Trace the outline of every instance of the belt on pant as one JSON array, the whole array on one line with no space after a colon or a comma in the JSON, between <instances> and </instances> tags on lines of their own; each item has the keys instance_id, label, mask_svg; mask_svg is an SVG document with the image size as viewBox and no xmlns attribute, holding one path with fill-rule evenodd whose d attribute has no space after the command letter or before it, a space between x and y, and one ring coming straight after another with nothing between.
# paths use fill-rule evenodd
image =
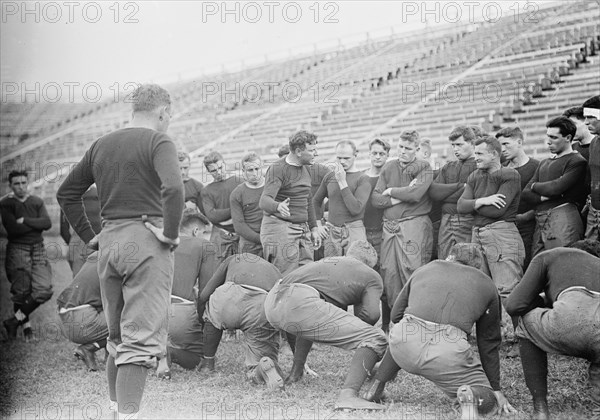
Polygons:
<instances>
[{"instance_id":1,"label":"belt on pant","mask_svg":"<svg viewBox=\"0 0 600 420\"><path fill-rule=\"evenodd\" d=\"M557 301L564 294L568 292L574 291L578 291L583 292L590 295L591 296L600 298L600 292L597 292L589 289L583 286L572 286L568 288L567 288L560 292L558 296L557 297Z\"/></svg>"},{"instance_id":2,"label":"belt on pant","mask_svg":"<svg viewBox=\"0 0 600 420\"><path fill-rule=\"evenodd\" d=\"M512 225L516 227L516 226L515 222L511 222L503 220L501 220L482 226L473 226L473 229L477 231L477 232L488 229L492 229L496 228L501 227L500 224L504 224L507 223Z\"/></svg>"},{"instance_id":3,"label":"belt on pant","mask_svg":"<svg viewBox=\"0 0 600 420\"><path fill-rule=\"evenodd\" d=\"M171 295L171 303L191 304L195 303L194 302L189 300L175 295Z\"/></svg>"},{"instance_id":4,"label":"belt on pant","mask_svg":"<svg viewBox=\"0 0 600 420\"><path fill-rule=\"evenodd\" d=\"M383 223L385 226L385 224L390 222L394 222L398 223L408 221L424 215L415 215L413 216L408 216L400 218L394 219L383 219Z\"/></svg>"},{"instance_id":5,"label":"belt on pant","mask_svg":"<svg viewBox=\"0 0 600 420\"><path fill-rule=\"evenodd\" d=\"M58 312L60 314L62 314L76 310L85 308L89 307L93 307L89 304L85 304L81 305L69 308L59 307Z\"/></svg>"},{"instance_id":6,"label":"belt on pant","mask_svg":"<svg viewBox=\"0 0 600 420\"><path fill-rule=\"evenodd\" d=\"M304 225L305 229L308 229L308 223L307 221L301 222L295 222L288 220L284 219L273 214L268 214L270 215L266 216L274 219L280 221L297 225Z\"/></svg>"},{"instance_id":7,"label":"belt on pant","mask_svg":"<svg viewBox=\"0 0 600 420\"><path fill-rule=\"evenodd\" d=\"M427 327L435 328L438 332L447 329L451 329L457 331L462 338L467 339L467 333L461 329L452 325L448 324L443 324L425 320L416 316L409 314L404 314L404 318L408 320L412 319L421 324Z\"/></svg>"},{"instance_id":8,"label":"belt on pant","mask_svg":"<svg viewBox=\"0 0 600 420\"><path fill-rule=\"evenodd\" d=\"M307 287L313 290L320 295L322 299L323 298L320 292L315 288L314 287L307 284L301 283L291 283L283 285L285 286L289 286L300 285L306 287ZM282 285L282 278L275 283L274 287L277 286Z\"/></svg>"},{"instance_id":9,"label":"belt on pant","mask_svg":"<svg viewBox=\"0 0 600 420\"><path fill-rule=\"evenodd\" d=\"M383 225L380 226L376 228L373 228L365 227L365 232L368 233L375 233L382 232L383 230Z\"/></svg>"},{"instance_id":10,"label":"belt on pant","mask_svg":"<svg viewBox=\"0 0 600 420\"><path fill-rule=\"evenodd\" d=\"M545 210L535 211L535 215L538 216L538 215L542 216L543 215L547 215L551 214L553 210L559 209L563 207L565 207L569 205L575 205L575 204L567 202L547 210Z\"/></svg>"},{"instance_id":11,"label":"belt on pant","mask_svg":"<svg viewBox=\"0 0 600 420\"><path fill-rule=\"evenodd\" d=\"M349 228L345 223L340 226L337 226L327 222L326 225L329 229L339 234L341 237L346 238L349 236L350 232L349 233Z\"/></svg>"},{"instance_id":12,"label":"belt on pant","mask_svg":"<svg viewBox=\"0 0 600 420\"><path fill-rule=\"evenodd\" d=\"M264 289L256 286L245 284L240 284L238 285L244 288L262 293L267 293L269 292Z\"/></svg>"}]
</instances>

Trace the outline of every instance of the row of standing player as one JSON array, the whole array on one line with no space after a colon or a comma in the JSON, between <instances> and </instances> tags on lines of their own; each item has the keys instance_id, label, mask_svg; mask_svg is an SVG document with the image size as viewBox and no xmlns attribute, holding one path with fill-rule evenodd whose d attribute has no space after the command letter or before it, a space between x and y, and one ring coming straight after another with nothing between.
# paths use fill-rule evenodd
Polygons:
<instances>
[{"instance_id":1,"label":"row of standing player","mask_svg":"<svg viewBox=\"0 0 600 420\"><path fill-rule=\"evenodd\" d=\"M274 191L274 196L269 197L267 193L267 198L261 206L266 211L271 210L273 214L278 213L272 219L280 219L275 221L271 225L266 227L267 238L275 239L277 239L272 241L264 241L268 244L284 244L295 243L298 239L303 237L303 233L307 231L306 226L300 226L299 230L297 224L301 225L305 222L295 223L299 220L288 220L286 225L282 228L280 221L282 221L282 217L277 216L283 216L283 221L285 222L286 213L291 216L290 209L285 201L286 200L276 201L277 195L281 193L281 187L278 191ZM278 167L281 168L287 168L279 174L274 170L273 178L276 182L281 182L280 187L283 185L289 189L295 187L292 185L285 185L285 180L289 181L290 172L294 172L302 178L304 175L303 171L297 171L298 164L303 165L312 161L316 149L314 146L315 141L311 141L309 133L299 133L302 138L304 135L304 149L298 148L294 148L292 141L290 142L294 153L290 153L290 164L291 170L285 165L289 163L287 161ZM116 237L112 239L118 239L122 226L120 225L127 225L131 222L131 218L135 216L129 213L140 213L135 210L132 211L132 207L125 208L122 206L118 208L117 204L126 199L133 199L134 204L146 204L150 203L145 203L138 197L138 203L135 199L135 193L133 197L127 194L131 191L131 184L128 188L114 188L114 194L107 193L106 202L116 206L116 208L109 207L112 212L106 219L108 220L115 220L115 224L119 226L118 230L116 227L112 233ZM67 192L68 193L74 194L73 189L78 189L77 193L83 193L83 184L92 180L93 182L95 175L102 179L101 174L94 174L93 163L108 162L107 153L101 153L105 151L101 148L99 150L94 150L94 145L91 150L90 149L78 167L80 172L76 175L80 175L79 182L74 182L74 176L70 176L65 185L68 185L70 180L71 191L69 191L65 188L61 187L63 193ZM154 107L151 113L144 109L138 110L138 117L137 122L140 123L138 127L145 127L164 128L165 131L168 124L168 120L170 117L168 110L168 105L163 107L164 106ZM82 208L80 199L78 203L69 202L68 197L62 197L64 201L67 198L63 206L68 217L71 210L76 219L70 220L75 222L76 231L79 233L81 238L85 240L91 240L95 237L94 232L86 221L81 219L79 212ZM406 193L410 195L405 197L405 202L412 203L412 198L415 194L411 194L415 188L416 189L423 188L423 185L419 185L419 179L416 185L408 183L408 191L404 191L394 190L390 187L380 191L381 195L381 200L379 204L380 207L394 207L402 202L402 194ZM150 132L151 142L156 150L153 150L152 157L153 163L156 163L158 167L154 175L159 174L165 176L172 176L172 168L164 162L166 161L160 160L161 156L169 153L164 151L170 148L161 138L156 138L157 136ZM169 220L166 224L165 234L160 228L155 227L147 221L145 222L146 226L150 231L153 234L158 238L161 243L165 243L172 246L177 244L177 240L175 239L177 236L176 231L174 234L174 225L173 220ZM170 203L170 210L174 210L177 206L176 200L172 199L173 195L177 193L177 188L173 185L173 179L169 179L171 185L166 185L172 189L167 188L165 194L167 198L171 197L171 200L166 200L165 205ZM139 377L143 376L144 371L141 371L135 367L133 367L128 365L140 366L141 363L137 364L133 363L126 363L129 361L139 362L136 355L132 355L133 359L125 358L125 363L121 363L129 373L136 372L140 373ZM473 209L477 210L480 206L493 206L500 209L506 205L502 203L503 198L497 197L493 198L497 200L500 199L500 201L496 201L492 203L486 204L481 202L477 203L477 198L474 203L467 203L467 205L473 205ZM149 205L142 210L150 210L143 213L150 217L160 217L155 201L154 205ZM489 147L489 143L486 143L486 149L482 155L491 154L493 158L489 161L495 164L494 156L494 152L497 158L500 153L498 149L493 147ZM311 230L312 238L317 244L321 235L318 234L323 231L320 226L308 226ZM408 155L405 153L401 154L399 162L404 158L406 164L406 156L410 156L410 152L414 151L414 147L412 148L402 144L407 139L401 139L401 144L400 148L409 153ZM407 220L402 220L402 218L396 220L400 224L393 225L391 229L397 229L396 231L399 232L403 229L398 229L403 227L401 223L415 219L411 217ZM149 158L147 151L141 150L144 147L137 147L138 150L133 152L137 154L147 159ZM108 274L116 275L119 271L119 267L107 267ZM113 316L122 315L122 308L116 307L113 306L112 311L114 312ZM112 290L116 295L122 293L117 288L115 284L111 284ZM109 377L109 383L117 381L117 374L118 370L116 368L114 374L114 380ZM566 138L568 134L566 136L562 127L555 127L560 131L560 136ZM152 198L160 198L156 191L151 191L146 188L147 192L154 193ZM119 149L118 145L118 141L114 140L112 143L114 148ZM274 258L268 258L273 261L278 257L277 253L277 249L274 250ZM584 107L584 111L587 109L593 111L595 109L593 105L590 107ZM146 326L151 330L156 326L150 323ZM409 168L409 172L414 171L411 165L403 165ZM122 240L120 241L116 241L113 243L119 243L122 245L127 243ZM111 192L111 188L102 188L106 192ZM307 218L310 213L310 203L309 201ZM292 252L292 264L294 264L294 252ZM128 133L119 132L119 134L131 134L131 129ZM134 226L128 226L132 228L132 233L135 232ZM145 233L138 231L137 234L142 235ZM489 260L489 251L485 253ZM100 161L94 161L93 158L98 158ZM415 141L407 141L414 145ZM140 192L144 192L144 188L140 188ZM110 140L103 143L111 144ZM336 171L336 181L339 183ZM392 201L399 199L400 203ZM274 221L267 220L267 226L270 222ZM375 189L376 193L379 185L377 185ZM292 208L294 207L294 203L290 203ZM142 362L146 360L142 355ZM412 181L418 177L414 177L410 180ZM165 184L163 179L161 178L163 185ZM263 231L261 228L261 236L263 235ZM387 278L384 272L384 280ZM540 194L541 198L546 196ZM386 226L384 222L384 233ZM291 195L296 198L298 195ZM398 197L393 197L395 193ZM390 218L386 221L394 220ZM295 248L299 251L300 247ZM299 257L300 252L296 253ZM386 271L385 270L382 266L382 271ZM154 155L160 155L158 158ZM419 247L417 241L417 250ZM490 264L490 270L493 268ZM407 163L411 163L414 161L410 161ZM388 167L392 167L392 165L388 165ZM84 182L80 182L82 178ZM59 191L59 199L61 198ZM71 207L68 211L67 207ZM384 244L385 242L385 234L384 236ZM289 254L285 256L289 258ZM93 154L98 153L97 156ZM289 194L286 198L291 196ZM221 235L226 237L228 235ZM267 249L265 246L265 253ZM100 141L95 144L96 146ZM85 189L90 185L88 184ZM589 117L593 117L593 114ZM269 179L272 177L266 177ZM272 201L269 201L270 197ZM263 226L264 224L264 218L263 220ZM554 127L548 127L551 128L556 128ZM106 138L100 139L105 140ZM307 142L306 139L310 141ZM144 157L144 152L146 153ZM402 166L401 164L397 166ZM277 248L276 246L272 248ZM102 254L100 258L102 259Z\"/></svg>"}]
</instances>

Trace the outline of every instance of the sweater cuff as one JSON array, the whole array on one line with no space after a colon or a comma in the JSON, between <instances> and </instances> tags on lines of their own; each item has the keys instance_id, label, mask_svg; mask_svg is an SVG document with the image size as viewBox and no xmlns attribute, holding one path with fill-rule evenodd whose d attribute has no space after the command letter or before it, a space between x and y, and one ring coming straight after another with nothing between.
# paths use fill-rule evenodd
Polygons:
<instances>
[{"instance_id":1,"label":"sweater cuff","mask_svg":"<svg viewBox=\"0 0 600 420\"><path fill-rule=\"evenodd\" d=\"M86 229L82 232L81 232L80 236L84 243L88 244L96 235L92 229L90 228L88 229Z\"/></svg>"},{"instance_id":2,"label":"sweater cuff","mask_svg":"<svg viewBox=\"0 0 600 420\"><path fill-rule=\"evenodd\" d=\"M163 229L163 233L165 237L171 240L175 240L178 239L179 235L179 234L178 230L174 229L169 229L166 225Z\"/></svg>"}]
</instances>

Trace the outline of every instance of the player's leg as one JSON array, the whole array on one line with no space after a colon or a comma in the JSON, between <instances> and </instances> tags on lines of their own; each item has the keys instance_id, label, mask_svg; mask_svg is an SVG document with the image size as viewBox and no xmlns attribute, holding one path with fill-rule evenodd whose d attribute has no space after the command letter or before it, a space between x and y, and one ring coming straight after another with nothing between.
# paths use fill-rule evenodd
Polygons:
<instances>
[{"instance_id":1,"label":"player's leg","mask_svg":"<svg viewBox=\"0 0 600 420\"><path fill-rule=\"evenodd\" d=\"M98 312L97 309L90 306L86 306L74 311L76 314L76 320L73 331L72 341L81 345L74 350L74 356L83 361L89 371L97 371L98 369L95 354L97 351L106 347L106 341L108 334L108 330L105 317L103 311Z\"/></svg>"},{"instance_id":2,"label":"player's leg","mask_svg":"<svg viewBox=\"0 0 600 420\"><path fill-rule=\"evenodd\" d=\"M248 288L238 284L237 288L241 295L240 304L243 308L241 323L238 328L244 332L245 340L245 365L247 369L247 377L256 383L266 383L269 389L283 389L284 383L283 374L278 365L279 343L279 331L268 322L264 310L264 303L267 293Z\"/></svg>"},{"instance_id":3,"label":"player's leg","mask_svg":"<svg viewBox=\"0 0 600 420\"><path fill-rule=\"evenodd\" d=\"M108 281L121 284L122 303L119 322L120 342L113 351L118 369L116 381L116 390L119 409L119 415L128 415L135 418L140 409L148 368L156 367L157 361L166 355L168 328L168 317L173 276L173 255L169 248L157 241L153 233L147 229L141 221L127 221L110 222L105 225L100 240L101 253L99 270L103 295ZM162 226L162 220L158 218L148 221L156 226ZM107 313L109 329L109 344L112 324ZM102 250L110 255L102 255ZM104 311L115 310L110 307ZM103 296L103 304L107 299Z\"/></svg>"},{"instance_id":4,"label":"player's leg","mask_svg":"<svg viewBox=\"0 0 600 420\"><path fill-rule=\"evenodd\" d=\"M421 216L404 222L400 222L399 227L398 238L402 245L398 248L399 266L400 266L399 273L400 284L396 294L391 302L395 302L395 299L414 271L430 261L433 244L433 228L429 216Z\"/></svg>"},{"instance_id":5,"label":"player's leg","mask_svg":"<svg viewBox=\"0 0 600 420\"><path fill-rule=\"evenodd\" d=\"M23 333L26 339L32 336L31 326L28 321L30 314L42 304L49 300L53 296L52 283L52 271L50 263L46 257L46 252L43 243L39 243L32 246L31 263L31 294L21 308L26 317L23 323Z\"/></svg>"},{"instance_id":6,"label":"player's leg","mask_svg":"<svg viewBox=\"0 0 600 420\"><path fill-rule=\"evenodd\" d=\"M401 289L400 282L401 284L400 261L400 254L402 246L401 240L397 233L398 229L397 223L393 221L385 221L383 229L382 237L380 261L380 273L382 277L384 285L385 293L388 303L391 307Z\"/></svg>"},{"instance_id":7,"label":"player's leg","mask_svg":"<svg viewBox=\"0 0 600 420\"><path fill-rule=\"evenodd\" d=\"M324 257L326 258L336 256L342 256L343 252L343 248L342 244L344 227L338 227L331 224L327 222L327 226L329 230L329 234L323 242L324 252Z\"/></svg>"},{"instance_id":8,"label":"player's leg","mask_svg":"<svg viewBox=\"0 0 600 420\"><path fill-rule=\"evenodd\" d=\"M370 382L369 386L362 397L369 401L378 402L382 399L386 383L395 379L400 368L393 358L390 351L389 347L388 347L376 372L371 383Z\"/></svg>"},{"instance_id":9,"label":"player's leg","mask_svg":"<svg viewBox=\"0 0 600 420\"><path fill-rule=\"evenodd\" d=\"M30 245L15 244L8 242L6 250L6 257L5 266L7 278L10 283L11 300L13 301L14 315L3 322L9 338L16 339L18 327L22 324L26 317L21 308L31 296L31 260Z\"/></svg>"}]
</instances>

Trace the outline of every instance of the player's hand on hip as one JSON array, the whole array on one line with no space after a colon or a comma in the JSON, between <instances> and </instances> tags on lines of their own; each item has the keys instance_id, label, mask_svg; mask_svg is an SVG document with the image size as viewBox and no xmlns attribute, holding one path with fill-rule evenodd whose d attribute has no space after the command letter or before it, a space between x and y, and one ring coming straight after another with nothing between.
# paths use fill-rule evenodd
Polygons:
<instances>
[{"instance_id":1,"label":"player's hand on hip","mask_svg":"<svg viewBox=\"0 0 600 420\"><path fill-rule=\"evenodd\" d=\"M326 239L329 235L329 229L327 226L319 225L316 229L318 236L321 240L322 241Z\"/></svg>"},{"instance_id":2,"label":"player's hand on hip","mask_svg":"<svg viewBox=\"0 0 600 420\"><path fill-rule=\"evenodd\" d=\"M180 238L172 239L165 236L163 230L157 227L146 221L144 223L145 227L151 231L160 242L166 245L169 245L171 250L173 250L178 246L180 242Z\"/></svg>"},{"instance_id":3,"label":"player's hand on hip","mask_svg":"<svg viewBox=\"0 0 600 420\"><path fill-rule=\"evenodd\" d=\"M318 227L315 227L311 229L311 238L313 245L316 249L320 248L322 244L322 241Z\"/></svg>"}]
</instances>

